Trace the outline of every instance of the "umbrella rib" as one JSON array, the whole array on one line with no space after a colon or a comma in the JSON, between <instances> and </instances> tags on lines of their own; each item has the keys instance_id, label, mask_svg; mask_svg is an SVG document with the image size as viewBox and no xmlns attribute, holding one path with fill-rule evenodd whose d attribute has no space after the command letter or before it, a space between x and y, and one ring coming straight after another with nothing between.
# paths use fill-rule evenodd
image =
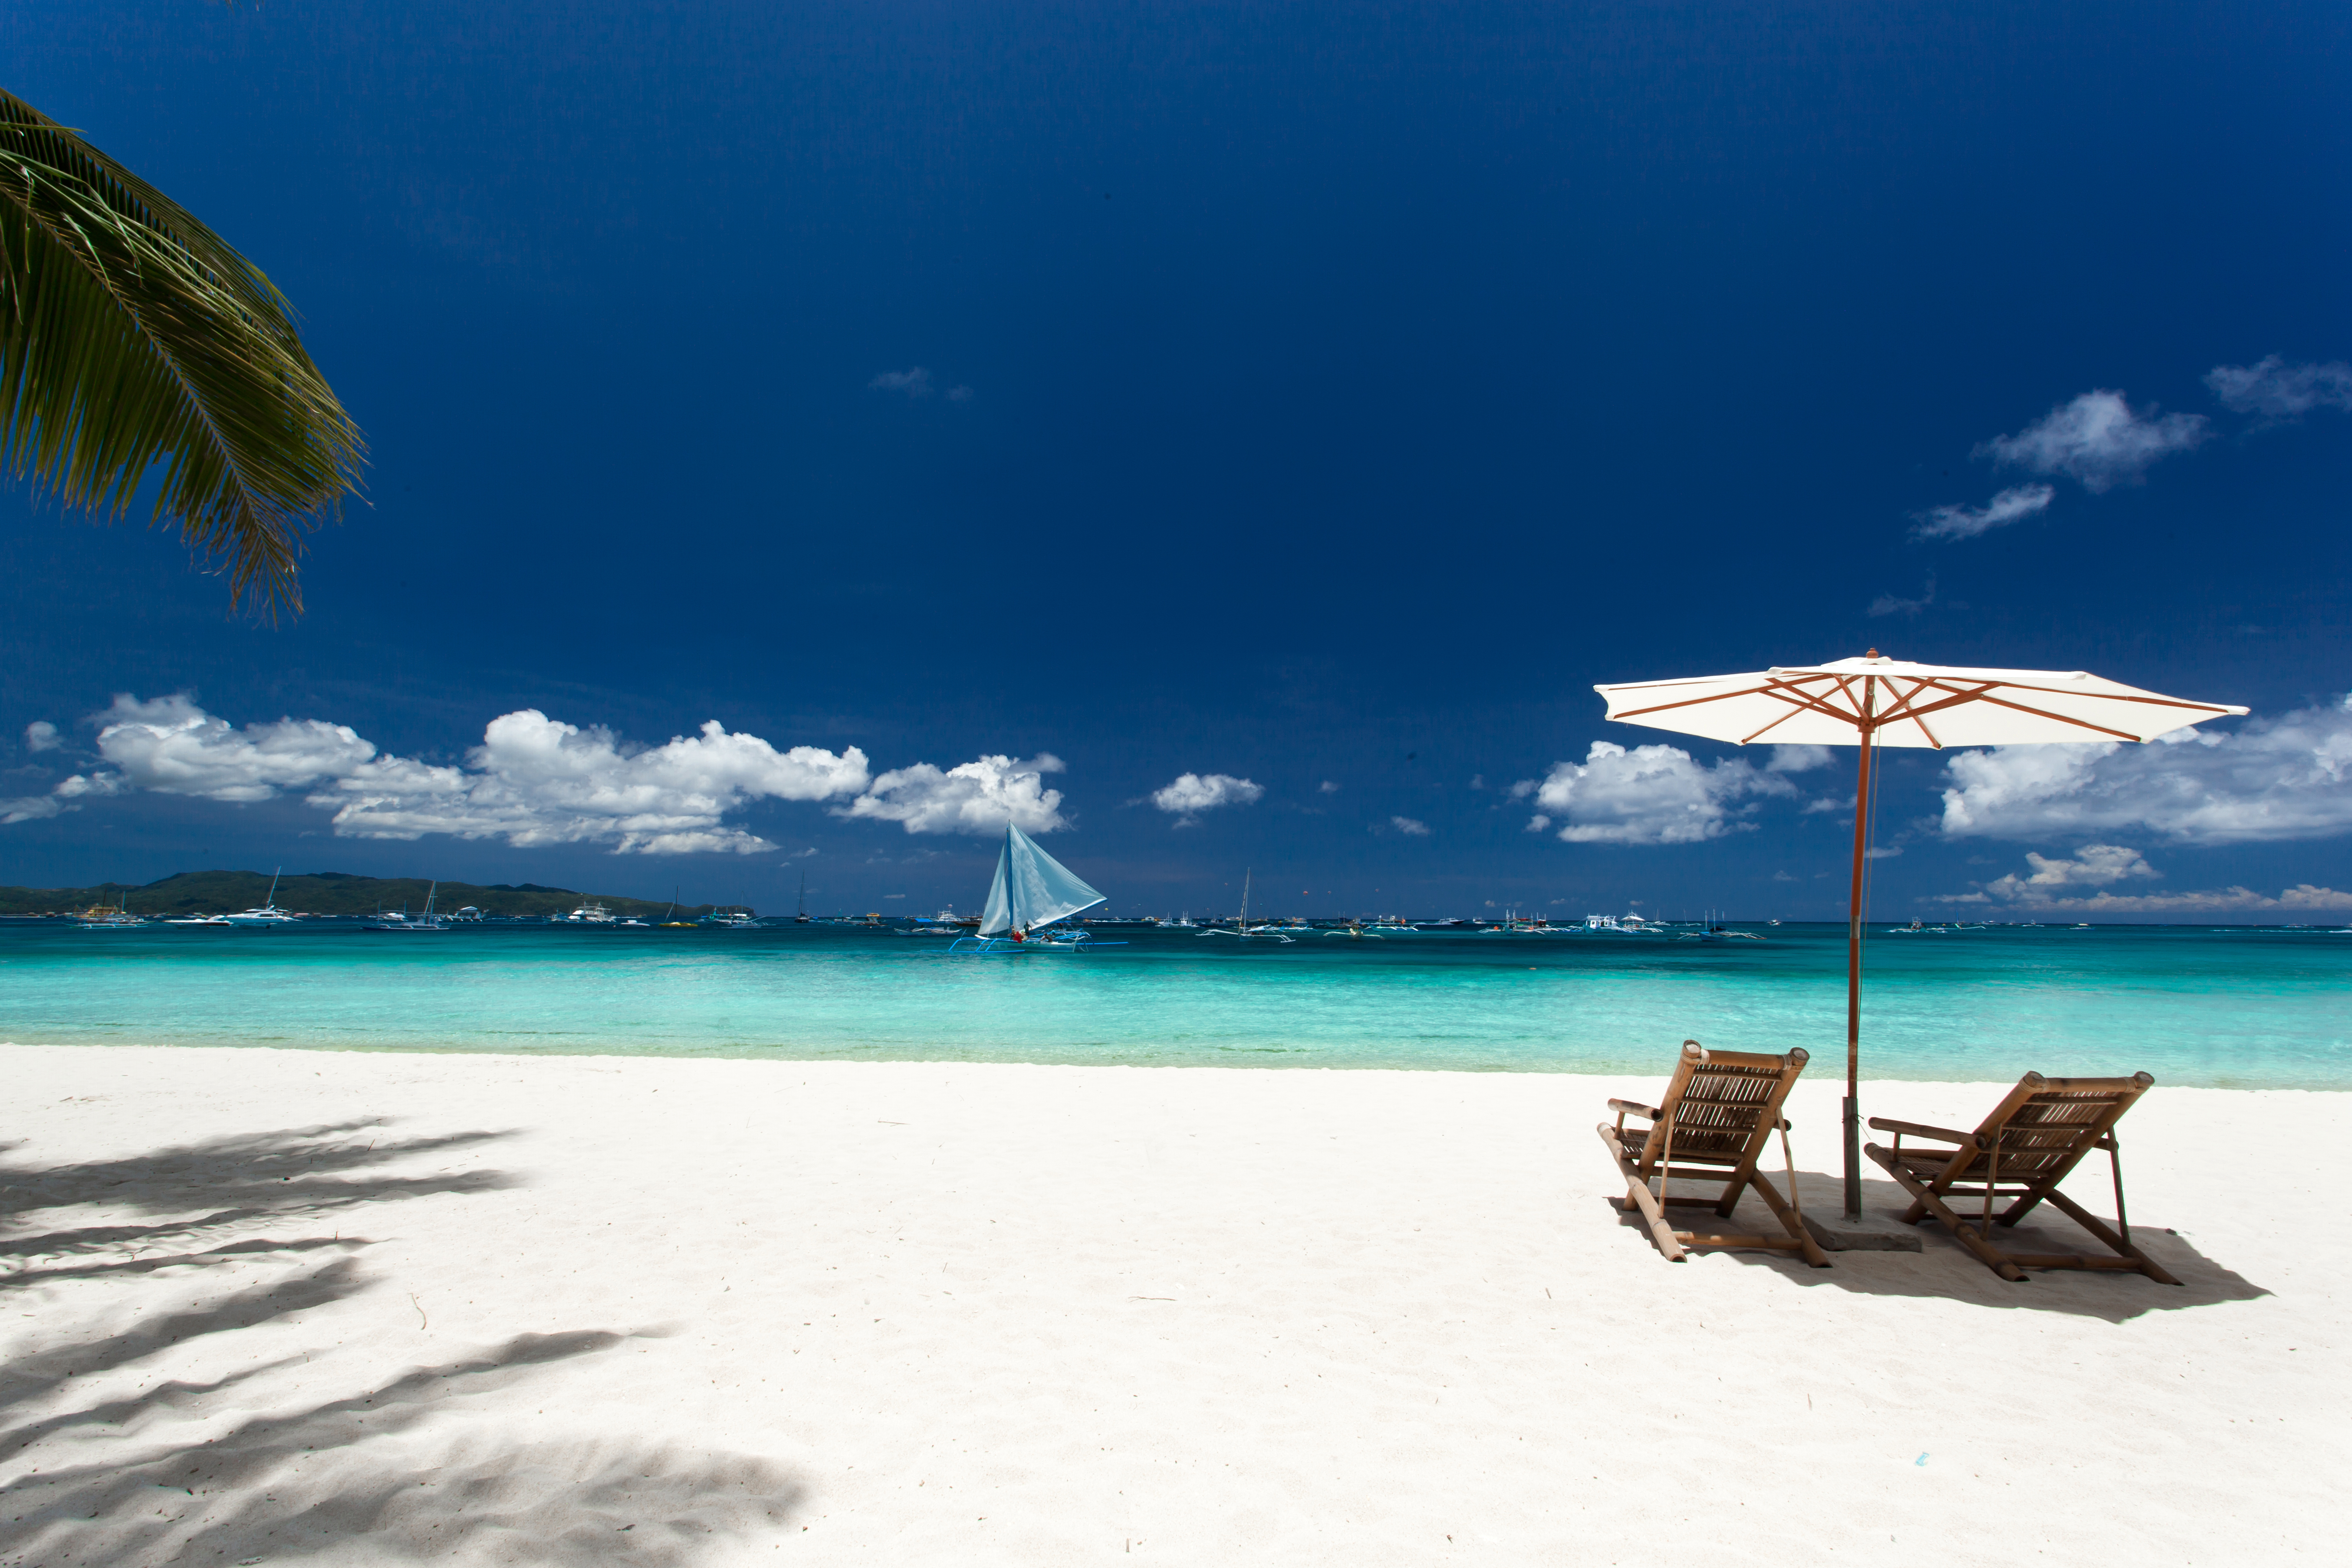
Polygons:
<instances>
[{"instance_id":1,"label":"umbrella rib","mask_svg":"<svg viewBox=\"0 0 2352 1568\"><path fill-rule=\"evenodd\" d=\"M1915 677L1915 684L1909 692L1903 694L1879 718L1876 728L1884 728L1895 722L1906 720L1916 726L1930 746L1938 750L1944 749L1943 742L1925 722L1923 714L1948 704L1930 704L1927 709L1913 709L1912 703L1921 691L1931 688L1932 682ZM1891 688L1897 678L1889 677L1885 679Z\"/></svg>"},{"instance_id":2,"label":"umbrella rib","mask_svg":"<svg viewBox=\"0 0 2352 1568\"><path fill-rule=\"evenodd\" d=\"M1932 711L1964 701L1971 700L1979 701L2088 730L2124 741L2140 743L2143 738L2136 734L2095 724L2089 721L1990 695L1988 689L1961 695L1947 702L1929 705L1926 711ZM2018 687L2012 689L2021 690L2037 689Z\"/></svg>"},{"instance_id":3,"label":"umbrella rib","mask_svg":"<svg viewBox=\"0 0 2352 1568\"><path fill-rule=\"evenodd\" d=\"M1762 729L1740 739L1741 746L1804 712L1817 712L1844 724L1861 727L1850 712L1842 712L1815 691L1806 691L1796 682L1775 682L1754 693L1790 706L1788 710ZM1846 694L1846 699L1854 699L1850 688L1854 680L1845 675L1809 675L1805 679L1826 679Z\"/></svg>"},{"instance_id":4,"label":"umbrella rib","mask_svg":"<svg viewBox=\"0 0 2352 1568\"><path fill-rule=\"evenodd\" d=\"M1769 686L1711 694L1638 710L1633 710L1611 716L1620 721L1624 721L1639 716L1690 706L1766 693L1770 689Z\"/></svg>"},{"instance_id":5,"label":"umbrella rib","mask_svg":"<svg viewBox=\"0 0 2352 1568\"><path fill-rule=\"evenodd\" d=\"M1745 746L1787 721L1809 710L1806 705L1792 705L1785 711L1760 729L1739 739L1736 743Z\"/></svg>"},{"instance_id":6,"label":"umbrella rib","mask_svg":"<svg viewBox=\"0 0 2352 1568\"><path fill-rule=\"evenodd\" d=\"M2128 702L2188 709L2225 716L2231 712L2228 707L2151 695L2095 692L2083 694L2102 701ZM2004 681L1988 681L1976 691L1959 694L1962 700L1999 689L2047 693L2053 695L2072 695L2067 693L2052 692L2050 689ZM1955 689L1932 678L1922 678L1923 683L1948 691Z\"/></svg>"},{"instance_id":7,"label":"umbrella rib","mask_svg":"<svg viewBox=\"0 0 2352 1568\"><path fill-rule=\"evenodd\" d=\"M1841 711L1816 694L1799 689L1795 683L1777 683L1759 692L1790 704L1790 710L1736 742L1745 746L1800 712L1811 712L1825 715L1846 724L1858 726L1853 714ZM1830 679L1850 697L1848 678L1832 676L1807 678Z\"/></svg>"}]
</instances>

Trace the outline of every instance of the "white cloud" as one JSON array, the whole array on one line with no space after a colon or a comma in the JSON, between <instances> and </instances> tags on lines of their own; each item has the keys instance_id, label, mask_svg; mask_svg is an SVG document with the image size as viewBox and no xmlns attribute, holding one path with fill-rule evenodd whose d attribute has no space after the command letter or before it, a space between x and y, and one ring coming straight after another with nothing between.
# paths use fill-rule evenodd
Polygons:
<instances>
[{"instance_id":1,"label":"white cloud","mask_svg":"<svg viewBox=\"0 0 2352 1568\"><path fill-rule=\"evenodd\" d=\"M1326 780L1320 783L1318 786L1318 793L1328 795L1338 793L1340 787L1335 781Z\"/></svg>"},{"instance_id":2,"label":"white cloud","mask_svg":"<svg viewBox=\"0 0 2352 1568\"><path fill-rule=\"evenodd\" d=\"M1866 609L1866 615L1874 617L1901 614L1915 617L1935 602L1935 580L1930 575L1922 596L1916 599L1906 599L1889 593L1881 593Z\"/></svg>"},{"instance_id":3,"label":"white cloud","mask_svg":"<svg viewBox=\"0 0 2352 1568\"><path fill-rule=\"evenodd\" d=\"M1629 749L1608 742L1594 742L1584 763L1559 762L1538 785L1528 780L1548 827L1551 819L1566 818L1557 837L1565 842L1655 845L1701 842L1753 826L1738 821L1734 802L1745 795L1794 795L1796 788L1777 773L1759 771L1743 759L1701 765L1681 748L1657 743Z\"/></svg>"},{"instance_id":4,"label":"white cloud","mask_svg":"<svg viewBox=\"0 0 2352 1568\"><path fill-rule=\"evenodd\" d=\"M875 780L870 790L835 812L835 816L899 822L908 833L1001 833L1008 820L1032 834L1055 831L1070 826L1058 811L1062 793L1043 787L1043 775L1066 771L1060 758L1043 752L1024 763L1004 755L988 755L945 771L925 763L887 773Z\"/></svg>"},{"instance_id":5,"label":"white cloud","mask_svg":"<svg viewBox=\"0 0 2352 1568\"><path fill-rule=\"evenodd\" d=\"M13 825L27 821L55 817L68 807L53 795L0 798L0 826Z\"/></svg>"},{"instance_id":6,"label":"white cloud","mask_svg":"<svg viewBox=\"0 0 2352 1568\"><path fill-rule=\"evenodd\" d=\"M1390 820L1391 826L1399 833L1411 837L1429 837L1432 831L1424 822L1404 816L1392 816Z\"/></svg>"},{"instance_id":7,"label":"white cloud","mask_svg":"<svg viewBox=\"0 0 2352 1568\"><path fill-rule=\"evenodd\" d=\"M331 811L338 837L410 839L436 832L468 838L499 837L518 847L583 842L610 844L617 853L751 852L774 847L720 820L726 814L759 798L810 801L858 794L869 779L864 753L799 747L780 753L761 738L707 723L700 733L650 749L625 746L610 731L563 724L530 709L493 719L463 765L437 765L384 754L347 726L292 718L236 728L181 695L143 701L124 694L99 716L98 751L114 771L71 776L52 791L53 803L143 791L247 804L307 788L309 804ZM8 820L56 814L27 808Z\"/></svg>"},{"instance_id":8,"label":"white cloud","mask_svg":"<svg viewBox=\"0 0 2352 1568\"><path fill-rule=\"evenodd\" d=\"M887 372L877 374L866 384L868 390L902 393L910 400L928 398L937 392L931 372L926 367L915 366L904 371ZM958 384L945 389L943 395L951 403L969 402L974 395L974 389L967 384Z\"/></svg>"},{"instance_id":9,"label":"white cloud","mask_svg":"<svg viewBox=\"0 0 2352 1568\"><path fill-rule=\"evenodd\" d=\"M2288 365L2275 353L2248 367L2217 366L2203 379L2223 406L2234 412L2256 415L2266 424L2295 419L2315 407L2328 406L2352 412L2352 365L2342 362Z\"/></svg>"},{"instance_id":10,"label":"white cloud","mask_svg":"<svg viewBox=\"0 0 2352 1568\"><path fill-rule=\"evenodd\" d=\"M1548 830L1551 825L1552 817L1543 814L1537 814L1530 817L1525 831L1538 833Z\"/></svg>"},{"instance_id":11,"label":"white cloud","mask_svg":"<svg viewBox=\"0 0 2352 1568\"><path fill-rule=\"evenodd\" d=\"M412 839L432 832L468 838L500 837L520 847L581 842L610 842L619 853L761 852L774 845L721 822L724 815L759 798L814 801L855 795L868 783L866 758L854 746L842 754L804 745L781 753L761 738L707 721L699 733L649 749L625 748L608 729L565 724L531 709L494 719L461 769L391 757L357 766L311 797L312 804L334 807L337 836Z\"/></svg>"},{"instance_id":12,"label":"white cloud","mask_svg":"<svg viewBox=\"0 0 2352 1568\"><path fill-rule=\"evenodd\" d=\"M2094 390L2053 408L2047 416L2015 435L1994 437L1979 449L2001 464L2021 467L2036 473L2071 477L2096 494L2119 482L2137 482L2149 465L2174 452L2193 448L2210 433L2202 416L2133 412L2119 391Z\"/></svg>"},{"instance_id":13,"label":"white cloud","mask_svg":"<svg viewBox=\"0 0 2352 1568\"><path fill-rule=\"evenodd\" d=\"M1192 825L1199 813L1229 805L1244 805L1255 803L1265 794L1263 787L1248 779L1220 773L1202 775L1187 772L1150 795L1150 802L1158 810L1180 816L1179 826Z\"/></svg>"},{"instance_id":14,"label":"white cloud","mask_svg":"<svg viewBox=\"0 0 2352 1568\"><path fill-rule=\"evenodd\" d=\"M2138 850L2122 846L2094 844L2081 847L2071 859L2028 852L2029 876L2007 875L1973 893L1943 896L1939 901L1956 904L2003 905L2025 913L2128 914L2317 910L2352 910L2352 894L2305 883L2271 897L2242 887L2170 893L2117 893L2114 885L2161 877Z\"/></svg>"},{"instance_id":15,"label":"white cloud","mask_svg":"<svg viewBox=\"0 0 2352 1568\"><path fill-rule=\"evenodd\" d=\"M1837 760L1833 749L1825 745L1805 744L1786 744L1769 747L1770 755L1766 764L1766 772L1775 773L1792 773L1811 771L1832 765Z\"/></svg>"},{"instance_id":16,"label":"white cloud","mask_svg":"<svg viewBox=\"0 0 2352 1568\"><path fill-rule=\"evenodd\" d=\"M2130 879L2155 879L2161 876L2139 850L2122 846L2093 844L2081 847L2072 858L2052 858L2032 851L2025 856L2032 874L2023 879L2012 873L1986 887L1987 893L2006 900L2047 895L2051 889L2077 887L2103 888Z\"/></svg>"},{"instance_id":17,"label":"white cloud","mask_svg":"<svg viewBox=\"0 0 2352 1568\"><path fill-rule=\"evenodd\" d=\"M1539 785L1539 780L1527 779L1515 782L1507 791L1508 798L1515 801L1523 800L1536 792Z\"/></svg>"},{"instance_id":18,"label":"white cloud","mask_svg":"<svg viewBox=\"0 0 2352 1568\"><path fill-rule=\"evenodd\" d=\"M2147 744L2039 745L1958 752L1948 760L1942 831L1948 836L2027 839L2104 834L2138 826L2177 842L2210 845L2321 838L2352 832L2352 696L2341 701L2248 722L2233 733L2188 729Z\"/></svg>"},{"instance_id":19,"label":"white cloud","mask_svg":"<svg viewBox=\"0 0 2352 1568\"><path fill-rule=\"evenodd\" d=\"M2038 514L2049 507L2054 497L2054 488L2042 482L2001 489L1984 507L1973 508L1956 503L1940 506L1915 516L1914 536L1920 539L1966 539ZM1926 602L1933 602L1932 582ZM1873 614L1887 613L1874 608Z\"/></svg>"},{"instance_id":20,"label":"white cloud","mask_svg":"<svg viewBox=\"0 0 2352 1568\"><path fill-rule=\"evenodd\" d=\"M36 721L26 725L24 732L26 750L36 753L57 749L61 743L57 725L46 721Z\"/></svg>"},{"instance_id":21,"label":"white cloud","mask_svg":"<svg viewBox=\"0 0 2352 1568\"><path fill-rule=\"evenodd\" d=\"M285 720L237 728L205 711L184 694L143 701L121 693L106 711L98 716L97 751L131 789L247 804L348 773L375 756L376 748L347 727L313 720Z\"/></svg>"}]
</instances>

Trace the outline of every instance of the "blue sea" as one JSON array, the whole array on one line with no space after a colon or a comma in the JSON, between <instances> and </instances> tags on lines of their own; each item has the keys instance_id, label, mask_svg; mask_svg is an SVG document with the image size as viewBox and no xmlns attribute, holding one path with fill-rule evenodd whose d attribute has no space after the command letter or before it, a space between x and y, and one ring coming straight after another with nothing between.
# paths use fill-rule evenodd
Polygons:
<instances>
[{"instance_id":1,"label":"blue sea","mask_svg":"<svg viewBox=\"0 0 2352 1568\"><path fill-rule=\"evenodd\" d=\"M1246 1067L1655 1073L1685 1037L1723 1048L1812 1051L1818 1071L1843 1061L1844 926L1756 927L1768 940L1704 942L1685 937L1400 935L1380 942L1307 935L1286 946L1152 929L1104 931L1129 944L1079 955L956 956L945 942L824 925L682 931L491 923L436 935L385 935L327 921L278 931L173 928L89 932L62 922L0 923L0 1039L26 1043L255 1046L312 1048ZM2352 1089L2352 934L2317 930L2141 926L2004 928L1900 936L1874 925L1864 961L1864 1076L2002 1080L2025 1072L2103 1075L2145 1070L2168 1085Z\"/></svg>"}]
</instances>

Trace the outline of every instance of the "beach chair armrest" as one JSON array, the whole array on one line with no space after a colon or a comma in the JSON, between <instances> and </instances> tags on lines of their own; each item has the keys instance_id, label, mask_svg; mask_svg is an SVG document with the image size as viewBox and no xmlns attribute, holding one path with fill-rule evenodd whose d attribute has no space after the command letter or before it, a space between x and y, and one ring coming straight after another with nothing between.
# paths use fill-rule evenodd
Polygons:
<instances>
[{"instance_id":1,"label":"beach chair armrest","mask_svg":"<svg viewBox=\"0 0 2352 1568\"><path fill-rule=\"evenodd\" d=\"M1976 1134L1885 1118L1872 1117L1868 1124L1875 1130L1932 1139L1956 1144L1969 1143L1974 1141Z\"/></svg>"},{"instance_id":2,"label":"beach chair armrest","mask_svg":"<svg viewBox=\"0 0 2352 1568\"><path fill-rule=\"evenodd\" d=\"M1640 1116L1653 1121L1658 1121L1664 1114L1660 1108L1625 1100L1612 1098L1608 1102L1609 1109L1622 1116L1629 1114Z\"/></svg>"}]
</instances>

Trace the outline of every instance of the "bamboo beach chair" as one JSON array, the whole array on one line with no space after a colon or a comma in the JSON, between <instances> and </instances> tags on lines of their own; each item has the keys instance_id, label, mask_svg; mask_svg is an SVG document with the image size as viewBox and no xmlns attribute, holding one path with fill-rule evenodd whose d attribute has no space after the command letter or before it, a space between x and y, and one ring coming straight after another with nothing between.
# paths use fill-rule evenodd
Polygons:
<instances>
[{"instance_id":1,"label":"bamboo beach chair","mask_svg":"<svg viewBox=\"0 0 2352 1568\"><path fill-rule=\"evenodd\" d=\"M1613 1098L1608 1104L1617 1118L1596 1128L1628 1184L1620 1209L1641 1211L1664 1258L1680 1262L1690 1247L1759 1248L1798 1252L1811 1267L1829 1268L1829 1259L1803 1226L1781 1105L1809 1058L1801 1048L1783 1056L1712 1051L1687 1039L1659 1107ZM1664 1205L1710 1205L1718 1216L1730 1217L1743 1191L1752 1184L1789 1234L1785 1237L1729 1235L1674 1230L1665 1216ZM1779 1131L1790 1184L1786 1201L1757 1166L1769 1137ZM1719 1196L1673 1195L1668 1179L1722 1184ZM1628 1115L1647 1119L1647 1128L1627 1128Z\"/></svg>"},{"instance_id":2,"label":"bamboo beach chair","mask_svg":"<svg viewBox=\"0 0 2352 1568\"><path fill-rule=\"evenodd\" d=\"M1912 1225L1931 1214L1967 1248L2006 1281L2026 1282L2023 1268L2134 1270L2163 1284L2181 1284L2131 1243L2114 1126L2155 1081L2145 1071L2125 1079L2052 1079L2029 1072L1972 1133L1872 1117L1870 1127L1895 1134L1892 1150L1871 1142L1865 1149L1915 1199L1902 1218ZM2114 1255L2007 1254L1992 1245L1992 1226L2013 1226L2045 1199L2109 1248ZM2058 1184L2095 1148L2109 1153L2117 1215L2114 1229L2057 1190ZM1950 1147L1905 1149L1904 1136L1927 1139ZM1947 1200L1976 1204L1975 1220L1964 1219ZM2011 1200L1997 1214L1996 1200Z\"/></svg>"}]
</instances>

